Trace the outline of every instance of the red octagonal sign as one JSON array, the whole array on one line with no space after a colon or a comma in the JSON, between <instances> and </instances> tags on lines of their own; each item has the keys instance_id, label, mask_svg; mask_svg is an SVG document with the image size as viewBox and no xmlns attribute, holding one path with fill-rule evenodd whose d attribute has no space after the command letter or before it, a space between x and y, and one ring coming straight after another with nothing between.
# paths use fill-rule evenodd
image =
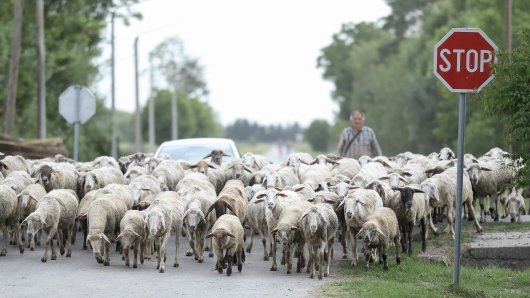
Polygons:
<instances>
[{"instance_id":1,"label":"red octagonal sign","mask_svg":"<svg viewBox=\"0 0 530 298\"><path fill-rule=\"evenodd\" d=\"M478 29L464 28L453 28L435 45L434 52L434 67L433 72L444 84L451 92L465 93L466 92L478 92L493 79L492 65L496 60L495 53L497 47L482 30Z\"/></svg>"}]
</instances>

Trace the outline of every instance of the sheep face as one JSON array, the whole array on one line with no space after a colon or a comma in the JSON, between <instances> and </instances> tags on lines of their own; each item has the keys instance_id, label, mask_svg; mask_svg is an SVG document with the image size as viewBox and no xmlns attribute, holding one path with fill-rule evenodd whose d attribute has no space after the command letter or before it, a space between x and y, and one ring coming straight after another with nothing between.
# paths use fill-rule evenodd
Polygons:
<instances>
[{"instance_id":1,"label":"sheep face","mask_svg":"<svg viewBox=\"0 0 530 298\"><path fill-rule=\"evenodd\" d=\"M521 209L524 209L524 200L521 194L514 189L513 189L511 193L507 196L505 206L506 214L508 214L511 218L511 222L515 222L517 216L519 223L521 220L520 213Z\"/></svg>"},{"instance_id":2,"label":"sheep face","mask_svg":"<svg viewBox=\"0 0 530 298\"><path fill-rule=\"evenodd\" d=\"M413 198L415 193L423 193L423 191L408 187L398 188L392 188L400 192L401 202L406 208L408 210L412 208L413 202Z\"/></svg>"},{"instance_id":3,"label":"sheep face","mask_svg":"<svg viewBox=\"0 0 530 298\"><path fill-rule=\"evenodd\" d=\"M283 197L287 196L285 194L281 194L277 189L273 188L268 188L267 190L266 199L267 203L267 207L269 210L273 210L276 207L277 203L278 197Z\"/></svg>"},{"instance_id":4,"label":"sheep face","mask_svg":"<svg viewBox=\"0 0 530 298\"><path fill-rule=\"evenodd\" d=\"M278 173L274 172L274 173L267 174L265 177L265 186L268 188L275 187L279 185L279 177Z\"/></svg>"},{"instance_id":5,"label":"sheep face","mask_svg":"<svg viewBox=\"0 0 530 298\"><path fill-rule=\"evenodd\" d=\"M229 157L231 155L226 154L221 150L212 150L212 152L208 155L203 158L204 159L210 157L212 162L218 165L221 165L223 156L225 156Z\"/></svg>"},{"instance_id":6,"label":"sheep face","mask_svg":"<svg viewBox=\"0 0 530 298\"><path fill-rule=\"evenodd\" d=\"M87 193L91 190L100 188L98 186L98 181L94 173L87 173L85 177L84 186L85 193Z\"/></svg>"},{"instance_id":7,"label":"sheep face","mask_svg":"<svg viewBox=\"0 0 530 298\"><path fill-rule=\"evenodd\" d=\"M29 239L35 235L42 229L46 226L46 223L44 219L36 215L30 215L24 220L22 224L26 223L27 225L27 235Z\"/></svg>"},{"instance_id":8,"label":"sheep face","mask_svg":"<svg viewBox=\"0 0 530 298\"><path fill-rule=\"evenodd\" d=\"M249 167L253 167L255 165L256 161L255 156L253 155L246 154L242 157L242 161L245 166Z\"/></svg>"},{"instance_id":9,"label":"sheep face","mask_svg":"<svg viewBox=\"0 0 530 298\"><path fill-rule=\"evenodd\" d=\"M184 221L186 224L189 230L193 232L198 227L201 222L205 223L205 217L203 212L197 207L191 207L185 212L184 217Z\"/></svg>"},{"instance_id":10,"label":"sheep face","mask_svg":"<svg viewBox=\"0 0 530 298\"><path fill-rule=\"evenodd\" d=\"M345 198L352 188L350 185L345 182L340 182L336 185L335 185L333 189L336 194L338 195L341 200Z\"/></svg>"},{"instance_id":11,"label":"sheep face","mask_svg":"<svg viewBox=\"0 0 530 298\"><path fill-rule=\"evenodd\" d=\"M406 155L402 154L399 154L395 156L395 160L394 160L398 166L402 167L407 164L407 163L409 159Z\"/></svg>"},{"instance_id":12,"label":"sheep face","mask_svg":"<svg viewBox=\"0 0 530 298\"><path fill-rule=\"evenodd\" d=\"M51 176L53 172L53 169L48 165L44 165L39 169L38 174L39 172L37 179L38 177L39 181L45 188L47 190L49 189L49 185L51 180Z\"/></svg>"},{"instance_id":13,"label":"sheep face","mask_svg":"<svg viewBox=\"0 0 530 298\"><path fill-rule=\"evenodd\" d=\"M231 238L235 238L235 236L224 229L222 228L217 228L205 237L206 238L214 238L214 242L216 243L218 247L222 248L223 247L227 247L231 239Z\"/></svg>"},{"instance_id":14,"label":"sheep face","mask_svg":"<svg viewBox=\"0 0 530 298\"><path fill-rule=\"evenodd\" d=\"M110 243L109 239L107 238L105 234L101 232L102 233L89 234L87 237L86 244L91 246L93 250L93 253L98 263L103 263L103 257L102 259L101 249L105 242Z\"/></svg>"},{"instance_id":15,"label":"sheep face","mask_svg":"<svg viewBox=\"0 0 530 298\"><path fill-rule=\"evenodd\" d=\"M432 200L439 201L440 199L439 192L437 186L433 183L422 183L421 186L421 190L424 192L426 201Z\"/></svg>"},{"instance_id":16,"label":"sheep face","mask_svg":"<svg viewBox=\"0 0 530 298\"><path fill-rule=\"evenodd\" d=\"M358 161L361 167L361 168L365 166L370 160L371 162L371 157L367 156L368 155L364 155L360 157L359 157Z\"/></svg>"},{"instance_id":17,"label":"sheep face","mask_svg":"<svg viewBox=\"0 0 530 298\"><path fill-rule=\"evenodd\" d=\"M156 210L150 210L146 217L146 222L148 229L150 238L151 237L157 236L164 233L166 229L165 225L164 216L160 211Z\"/></svg>"},{"instance_id":18,"label":"sheep face","mask_svg":"<svg viewBox=\"0 0 530 298\"><path fill-rule=\"evenodd\" d=\"M447 147L445 147L441 149L439 154L438 157L439 160L451 160L455 158L456 156L453 151L449 148Z\"/></svg>"},{"instance_id":19,"label":"sheep face","mask_svg":"<svg viewBox=\"0 0 530 298\"><path fill-rule=\"evenodd\" d=\"M308 212L306 216L306 218L310 233L312 234L316 234L320 225L321 225L322 217L319 213L315 212Z\"/></svg>"},{"instance_id":20,"label":"sheep face","mask_svg":"<svg viewBox=\"0 0 530 298\"><path fill-rule=\"evenodd\" d=\"M343 200L344 207L344 211L345 219L349 220L353 219L354 215L362 215L362 208L358 208L357 204L364 204L360 201L352 198L347 198Z\"/></svg>"},{"instance_id":21,"label":"sheep face","mask_svg":"<svg viewBox=\"0 0 530 298\"><path fill-rule=\"evenodd\" d=\"M20 194L18 198L19 204L20 207L25 208L28 206L30 200L33 199L35 200L35 198L29 194L27 193L22 193L24 194Z\"/></svg>"},{"instance_id":22,"label":"sheep face","mask_svg":"<svg viewBox=\"0 0 530 298\"><path fill-rule=\"evenodd\" d=\"M467 170L468 173L471 181L472 185L476 185L480 180L483 174L483 171L491 171L491 169L484 167L482 167L478 164L472 164Z\"/></svg>"},{"instance_id":23,"label":"sheep face","mask_svg":"<svg viewBox=\"0 0 530 298\"><path fill-rule=\"evenodd\" d=\"M134 245L136 239L141 238L141 236L137 233L131 230L124 230L123 232L118 235L116 239L119 240L122 246L122 247L126 248L130 247Z\"/></svg>"},{"instance_id":24,"label":"sheep face","mask_svg":"<svg viewBox=\"0 0 530 298\"><path fill-rule=\"evenodd\" d=\"M285 227L287 228L281 227L283 228L277 228L276 231L276 236L283 245L286 245L292 242L294 235L297 229L298 228L292 227Z\"/></svg>"},{"instance_id":25,"label":"sheep face","mask_svg":"<svg viewBox=\"0 0 530 298\"><path fill-rule=\"evenodd\" d=\"M378 230L376 226L372 226L368 227L363 227L359 232L357 235L358 239L363 240L365 245L365 247L377 246L379 243L379 235L383 233Z\"/></svg>"}]
</instances>

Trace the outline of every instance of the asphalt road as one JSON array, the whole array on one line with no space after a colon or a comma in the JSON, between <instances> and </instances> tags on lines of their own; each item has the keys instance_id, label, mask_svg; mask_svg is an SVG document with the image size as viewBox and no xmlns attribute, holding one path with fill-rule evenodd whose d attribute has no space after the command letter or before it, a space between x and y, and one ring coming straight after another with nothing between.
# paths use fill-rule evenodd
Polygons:
<instances>
[{"instance_id":1,"label":"asphalt road","mask_svg":"<svg viewBox=\"0 0 530 298\"><path fill-rule=\"evenodd\" d=\"M269 271L272 261L262 261L263 251L260 239L255 239L253 252L246 255L246 262L241 273L237 272L237 266L233 267L233 274L229 277L214 270L215 258L208 258L206 253L204 263L200 264L191 257L186 257L187 238L182 238L179 250L180 268L172 267L175 254L173 235L170 241L165 273L159 273L156 269L156 258L152 258L132 269L132 250L130 254L131 260L131 268L126 267L119 254L114 251L115 245L111 246L111 257L110 266L105 267L97 263L91 250L84 251L81 244L82 234L78 232L71 259L58 255L57 260L51 260L51 251L47 263L40 262L43 252L43 246L37 246L33 252L28 249L21 256L16 246L9 245L7 256L0 257L0 283L3 297L49 297L95 297L99 296L116 297L142 297L149 296L162 297L189 296L202 297L314 297L316 288L334 279L332 268L331 276L322 280L310 279L306 272L287 275L285 266L281 266L278 259L278 271L274 272ZM337 242L335 252L341 252Z\"/></svg>"}]
</instances>

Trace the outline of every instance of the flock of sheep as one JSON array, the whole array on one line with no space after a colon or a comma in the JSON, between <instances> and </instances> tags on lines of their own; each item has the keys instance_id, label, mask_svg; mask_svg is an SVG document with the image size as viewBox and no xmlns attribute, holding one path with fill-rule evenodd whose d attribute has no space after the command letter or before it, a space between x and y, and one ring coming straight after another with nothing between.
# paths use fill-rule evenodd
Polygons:
<instances>
[{"instance_id":1,"label":"flock of sheep","mask_svg":"<svg viewBox=\"0 0 530 298\"><path fill-rule=\"evenodd\" d=\"M97 263L110 264L109 249L112 242L122 251L126 266L130 266L129 249L134 251L133 268L138 266L138 253L141 263L156 251L157 270L165 272L166 247L171 235L175 235L175 245L178 252L180 234L189 238L187 253L200 263L204 261L204 251L217 258L216 269L231 275L233 265L241 272L246 253L252 252L254 234L259 234L263 247L263 260L272 258L271 271L277 271L277 246L282 243L281 264L287 266L287 274L292 272L292 259L296 257L296 271L300 272L305 266L311 278L328 276L333 244L336 236L341 241L343 258L348 258L351 245L351 265L356 266L358 261L357 240L362 240L366 270L374 262L382 263L384 270L388 269L388 249L395 246L396 260L400 264L400 252L412 254L412 231L419 224L423 251L426 251L428 231L439 234L435 223L446 216L448 224L446 230L454 240L453 222L455 217L456 179L455 155L448 147L427 156L407 152L391 157L380 156L372 158L366 156L356 159L338 157L331 154L314 157L306 153L293 153L281 164L273 164L263 155L247 153L240 159L223 162L224 152L215 149L202 160L192 163L170 159L167 155L156 158L140 152L117 160L103 155L90 162L76 162L62 156L47 159L27 160L20 156L5 156L0 162L0 225L3 235L3 244L0 256L6 256L8 243L17 244L21 254L27 245L33 251L36 243L40 245L41 231L46 232L42 262L47 262L49 246L52 260L57 258L54 242L59 246L60 253L70 257L78 226L83 232L83 249L91 247ZM495 148L478 158L466 153L462 202L467 210L464 216L473 221L477 232L483 231L480 222L485 222L488 213L494 221L507 214L515 221L525 210L522 190L509 187L519 166L505 156L506 152ZM474 204L478 198L480 209L480 219L475 219ZM172 266L179 267L177 252Z\"/></svg>"}]
</instances>

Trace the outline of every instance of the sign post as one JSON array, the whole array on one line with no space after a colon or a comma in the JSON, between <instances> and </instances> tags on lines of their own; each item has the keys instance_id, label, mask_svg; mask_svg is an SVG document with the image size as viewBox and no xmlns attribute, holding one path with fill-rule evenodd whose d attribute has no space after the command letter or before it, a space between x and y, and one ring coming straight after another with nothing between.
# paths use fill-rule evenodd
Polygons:
<instances>
[{"instance_id":1,"label":"sign post","mask_svg":"<svg viewBox=\"0 0 530 298\"><path fill-rule=\"evenodd\" d=\"M469 91L477 93L493 79L492 64L496 61L495 52L497 49L496 45L479 29L469 28L453 28L435 45L434 52L434 65L433 72L451 92L459 93L459 114L458 137L457 168L457 184L456 203L454 257L453 284L458 286L460 274L462 200L463 170L464 140L466 108L466 95Z\"/></svg>"},{"instance_id":2,"label":"sign post","mask_svg":"<svg viewBox=\"0 0 530 298\"><path fill-rule=\"evenodd\" d=\"M77 161L78 159L78 150L79 126L87 121L95 114L96 108L96 101L94 96L88 88L78 85L72 85L65 90L59 97L59 112L69 124L74 124L74 150L73 159Z\"/></svg>"}]
</instances>

